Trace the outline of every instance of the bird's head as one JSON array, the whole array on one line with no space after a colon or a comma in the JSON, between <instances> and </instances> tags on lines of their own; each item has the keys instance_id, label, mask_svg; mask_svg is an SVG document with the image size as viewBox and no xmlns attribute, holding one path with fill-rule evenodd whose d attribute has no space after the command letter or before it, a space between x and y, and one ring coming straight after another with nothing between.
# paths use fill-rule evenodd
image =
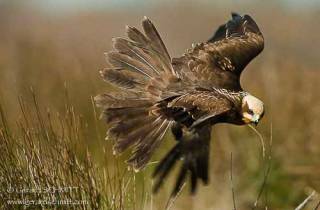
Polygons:
<instances>
[{"instance_id":1,"label":"bird's head","mask_svg":"<svg viewBox=\"0 0 320 210\"><path fill-rule=\"evenodd\" d=\"M257 125L261 118L263 117L264 113L264 105L262 101L255 97L251 95L247 95L243 97L242 102L242 109L241 111L242 115L242 119L244 123L248 124L252 124Z\"/></svg>"}]
</instances>

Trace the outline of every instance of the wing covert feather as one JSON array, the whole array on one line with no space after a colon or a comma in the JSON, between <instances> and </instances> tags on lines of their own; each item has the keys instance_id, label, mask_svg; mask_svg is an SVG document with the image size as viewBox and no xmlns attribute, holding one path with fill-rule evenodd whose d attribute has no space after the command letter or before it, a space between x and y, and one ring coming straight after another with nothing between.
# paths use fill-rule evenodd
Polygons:
<instances>
[{"instance_id":1,"label":"wing covert feather","mask_svg":"<svg viewBox=\"0 0 320 210\"><path fill-rule=\"evenodd\" d=\"M181 96L174 99L167 105L168 109L175 110L175 113L170 116L177 116L177 119L173 119L178 122L183 114L188 114L185 116L187 123L181 122L189 126L201 119L208 117L208 116L213 117L218 116L229 111L233 108L233 103L228 99L222 95L216 92L202 91L194 91L196 92L189 93Z\"/></svg>"}]
</instances>

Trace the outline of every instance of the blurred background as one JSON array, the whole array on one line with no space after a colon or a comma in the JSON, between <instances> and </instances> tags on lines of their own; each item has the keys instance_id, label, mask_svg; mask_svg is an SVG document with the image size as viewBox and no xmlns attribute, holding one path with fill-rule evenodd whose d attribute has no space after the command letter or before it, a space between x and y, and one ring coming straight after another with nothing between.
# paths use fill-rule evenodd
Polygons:
<instances>
[{"instance_id":1,"label":"blurred background","mask_svg":"<svg viewBox=\"0 0 320 210\"><path fill-rule=\"evenodd\" d=\"M185 0L152 0L148 1L138 0L31 0L27 1L11 0L0 0L0 97L9 123L14 127L21 116L18 99L21 95L27 103L31 101L30 87L32 87L43 110L49 109L53 112L62 112L65 107L66 89L68 93L68 97L77 112L86 122L87 136L79 147L88 148L96 165L113 169L115 160L120 168L127 169L122 157L112 157L111 143L104 140L105 126L101 121L96 122L91 98L101 92L107 92L111 87L102 81L98 72L107 66L103 53L111 50L111 41L113 37L124 36L125 24L140 28L140 22L144 16L148 16L155 24L172 57L177 57L194 43L202 42L211 37L218 26L228 20L231 12L245 13L251 15L258 24L265 38L265 50L247 68L241 79L242 87L262 99L266 107L266 115L257 128L262 135L267 146L267 158L271 153L271 160L263 159L258 135L247 127L239 127L227 125L217 125L213 129L210 176L210 186L200 187L196 196L189 196L187 186L171 208L176 210L199 209L231 209L233 205L230 176L230 154L233 154L233 183L238 210L251 208L259 193L270 163L271 167L259 204L263 207L267 205L271 209L293 209L313 190L320 192L320 95L319 90L320 72L320 44L319 39L320 1L278 0L263 1L259 0L201 0L197 1ZM136 175L134 196L145 194L149 196L143 204L134 204L134 208L125 204L118 209L163 209L172 187L174 175L159 194L154 196L150 194L151 183L150 174L154 166L152 165ZM153 160L159 160L174 143L169 134ZM106 165L104 158L112 160Z\"/></svg>"}]
</instances>

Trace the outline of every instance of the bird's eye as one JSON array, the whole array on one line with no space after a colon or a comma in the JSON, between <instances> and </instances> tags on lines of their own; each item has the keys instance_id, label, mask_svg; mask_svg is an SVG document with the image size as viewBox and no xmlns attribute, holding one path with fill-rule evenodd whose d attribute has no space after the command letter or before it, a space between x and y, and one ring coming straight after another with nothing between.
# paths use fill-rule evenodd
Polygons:
<instances>
[{"instance_id":1,"label":"bird's eye","mask_svg":"<svg viewBox=\"0 0 320 210\"><path fill-rule=\"evenodd\" d=\"M253 110L249 109L248 109L247 113L251 115L255 114L254 113Z\"/></svg>"}]
</instances>

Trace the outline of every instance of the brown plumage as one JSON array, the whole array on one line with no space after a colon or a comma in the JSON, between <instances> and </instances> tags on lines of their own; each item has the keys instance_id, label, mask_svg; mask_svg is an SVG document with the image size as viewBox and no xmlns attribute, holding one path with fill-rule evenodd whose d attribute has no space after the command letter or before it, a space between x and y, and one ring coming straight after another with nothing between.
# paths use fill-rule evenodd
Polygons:
<instances>
[{"instance_id":1,"label":"brown plumage","mask_svg":"<svg viewBox=\"0 0 320 210\"><path fill-rule=\"evenodd\" d=\"M113 51L106 53L110 67L100 72L104 80L120 88L120 91L97 96L95 100L97 105L103 109L103 117L110 126L108 130L108 137L115 141L114 151L120 153L129 148L133 147L133 156L127 161L137 170L143 168L149 161L154 151L160 144L163 137L167 130L171 129L177 141L176 145L162 160L154 172L155 183L154 192L158 191L163 181L178 160L182 159L182 165L172 195L176 195L186 178L190 173L191 185L191 192L195 192L198 179L208 184L208 171L210 132L212 125L223 122L241 125L249 123L257 123L263 115L263 105L261 101L242 90L239 80L242 71L248 63L262 51L264 43L262 34L253 19L247 15L242 16L232 13L232 19L220 27L212 38L206 42L195 45L181 57L171 59L165 46L156 29L150 20L146 18L142 21L143 33L133 27L126 27L128 39L120 38L113 39Z\"/></svg>"}]
</instances>

